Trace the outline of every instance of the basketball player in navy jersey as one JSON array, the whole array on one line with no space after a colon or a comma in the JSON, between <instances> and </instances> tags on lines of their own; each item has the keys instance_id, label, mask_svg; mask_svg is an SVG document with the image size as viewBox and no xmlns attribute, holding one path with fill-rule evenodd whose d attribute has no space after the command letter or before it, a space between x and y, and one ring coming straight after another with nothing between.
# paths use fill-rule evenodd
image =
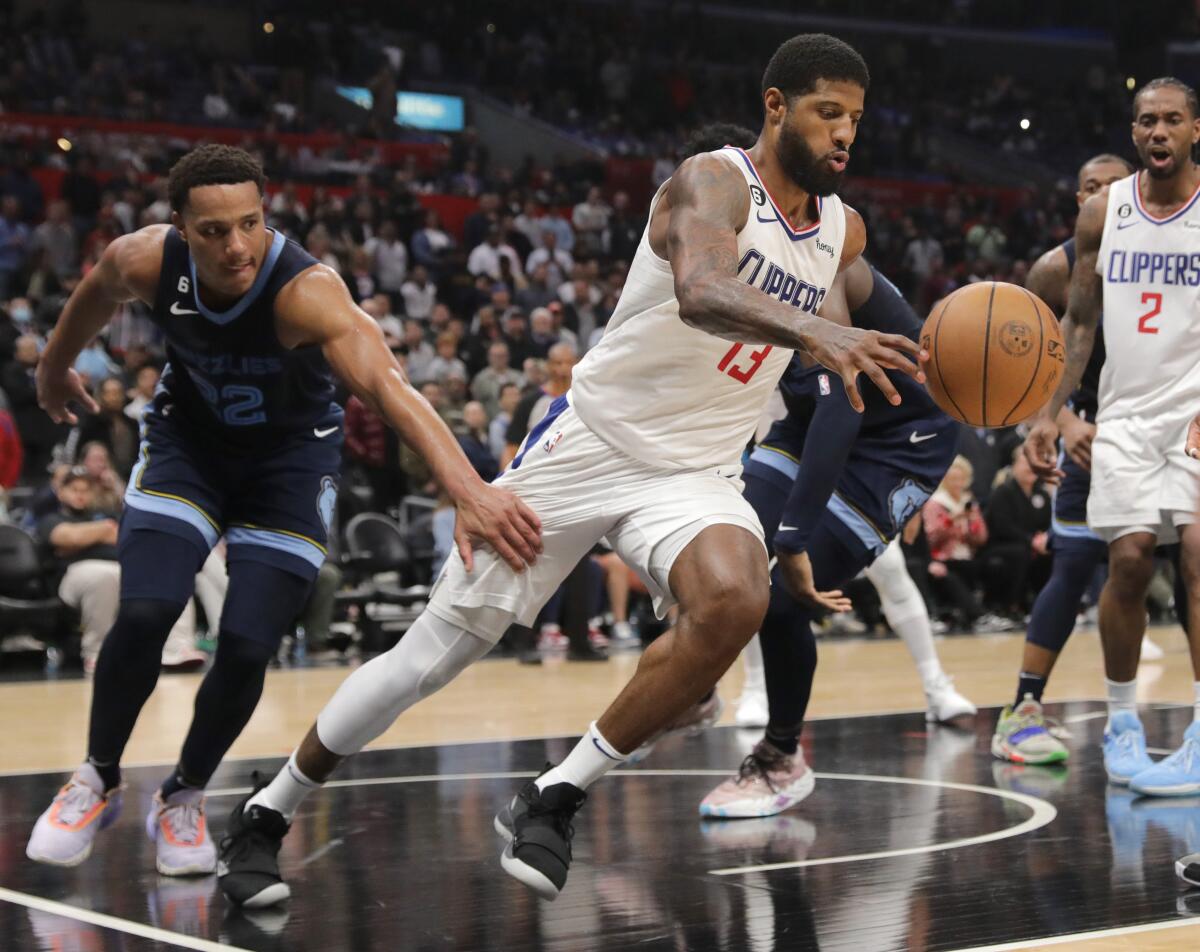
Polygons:
<instances>
[{"instance_id":1,"label":"basketball player in navy jersey","mask_svg":"<svg viewBox=\"0 0 1200 952\"><path fill-rule=\"evenodd\" d=\"M78 353L104 327L121 301L142 300L167 337L168 370L145 417L140 457L129 482L120 533L121 603L96 667L86 759L37 821L26 850L30 859L70 867L88 858L97 832L117 819L121 798L120 759L141 709L156 684L162 644L192 593L193 580L211 547L225 535L230 579L214 663L197 692L194 716L177 766L156 793L145 827L156 844L158 872L168 875L212 873L217 855L204 818L204 786L258 704L269 659L301 606L326 554L326 536L334 510L342 441L342 410L333 401L333 373L380 414L420 453L457 507L456 544L465 563L472 564L472 545L485 542L517 571L534 562L540 547L540 521L513 495L478 479L447 426L405 379L374 321L354 305L340 276L263 222L263 170L247 152L210 144L190 152L172 168L168 182L174 224L152 226L115 240L69 299L36 373L40 404L56 422L77 422L69 403L97 409L72 366Z\"/></svg>"},{"instance_id":2,"label":"basketball player in navy jersey","mask_svg":"<svg viewBox=\"0 0 1200 952\"><path fill-rule=\"evenodd\" d=\"M897 406L864 388L864 413L855 413L845 393L823 368L797 353L780 384L788 413L770 429L744 470L745 495L763 523L768 548L776 557L768 611L760 632L770 714L765 734L732 777L717 786L700 804L700 814L715 817L758 817L777 814L807 797L814 787L813 775L798 745L817 664L817 650L811 622L821 610L841 611L851 607L838 588L876 561L931 495L954 458L959 429L916 381L889 373L903 398ZM838 277L820 314L834 322L917 339L922 324L895 286L861 258Z\"/></svg>"},{"instance_id":3,"label":"basketball player in navy jersey","mask_svg":"<svg viewBox=\"0 0 1200 952\"><path fill-rule=\"evenodd\" d=\"M1100 373L1104 360L1104 343L1098 327L1096 343L1079 387L1056 417L1063 439L1063 454L1059 462L1064 474L1055 496L1051 538L1052 574L1035 601L1029 621L1015 701L1001 712L992 742L992 753L998 758L1024 764L1051 764L1066 761L1069 751L1047 728L1041 701L1051 670L1073 629L1081 601L1096 572L1107 556L1107 545L1087 527L1087 501L1090 488L1090 451L1094 435ZM1042 255L1030 270L1025 286L1062 315L1066 310L1070 277L1076 258L1074 237ZM1078 171L1078 205L1134 171L1130 163L1116 155L1102 154L1087 161Z\"/></svg>"}]
</instances>

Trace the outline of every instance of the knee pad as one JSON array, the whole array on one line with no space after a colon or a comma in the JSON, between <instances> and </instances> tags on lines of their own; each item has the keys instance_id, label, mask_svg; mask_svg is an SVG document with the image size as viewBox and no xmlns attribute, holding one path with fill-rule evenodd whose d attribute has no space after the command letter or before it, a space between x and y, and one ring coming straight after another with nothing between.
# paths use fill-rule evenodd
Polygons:
<instances>
[{"instance_id":1,"label":"knee pad","mask_svg":"<svg viewBox=\"0 0 1200 952\"><path fill-rule=\"evenodd\" d=\"M875 587L883 604L904 602L915 595L919 598L919 593L908 572L903 553L899 546L893 543L865 570L866 576Z\"/></svg>"}]
</instances>

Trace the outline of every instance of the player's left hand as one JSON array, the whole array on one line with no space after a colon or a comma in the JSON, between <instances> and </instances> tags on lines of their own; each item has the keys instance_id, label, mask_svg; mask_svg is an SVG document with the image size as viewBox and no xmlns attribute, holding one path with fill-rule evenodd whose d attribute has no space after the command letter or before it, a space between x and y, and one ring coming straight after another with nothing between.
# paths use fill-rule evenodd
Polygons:
<instances>
[{"instance_id":1,"label":"player's left hand","mask_svg":"<svg viewBox=\"0 0 1200 952\"><path fill-rule=\"evenodd\" d=\"M816 589L811 562L807 552L794 553L778 552L777 559L785 586L790 593L801 602L811 607L835 613L851 610L852 602L839 590L821 592Z\"/></svg>"},{"instance_id":2,"label":"player's left hand","mask_svg":"<svg viewBox=\"0 0 1200 952\"><path fill-rule=\"evenodd\" d=\"M511 492L481 483L469 489L462 498L456 499L455 543L467 571L473 570L473 547L478 544L487 544L517 572L534 563L542 548L541 521L522 500Z\"/></svg>"},{"instance_id":3,"label":"player's left hand","mask_svg":"<svg viewBox=\"0 0 1200 952\"><path fill-rule=\"evenodd\" d=\"M1200 413L1189 424L1186 442L1186 451L1188 456L1194 459L1200 459Z\"/></svg>"}]
</instances>

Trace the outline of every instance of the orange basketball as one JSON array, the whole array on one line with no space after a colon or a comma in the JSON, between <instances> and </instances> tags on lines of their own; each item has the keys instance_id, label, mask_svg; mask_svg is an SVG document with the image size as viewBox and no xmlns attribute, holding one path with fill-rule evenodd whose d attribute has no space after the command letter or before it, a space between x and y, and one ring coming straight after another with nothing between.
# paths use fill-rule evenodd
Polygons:
<instances>
[{"instance_id":1,"label":"orange basketball","mask_svg":"<svg viewBox=\"0 0 1200 952\"><path fill-rule=\"evenodd\" d=\"M1023 288L1002 282L981 282L962 287L938 303L922 327L921 344L931 357L925 368L928 389L935 402L949 415L972 426L1001 427L1013 425L1031 417L1049 401L1059 384L1065 366L1065 350L1057 318L1043 300Z\"/></svg>"}]
</instances>

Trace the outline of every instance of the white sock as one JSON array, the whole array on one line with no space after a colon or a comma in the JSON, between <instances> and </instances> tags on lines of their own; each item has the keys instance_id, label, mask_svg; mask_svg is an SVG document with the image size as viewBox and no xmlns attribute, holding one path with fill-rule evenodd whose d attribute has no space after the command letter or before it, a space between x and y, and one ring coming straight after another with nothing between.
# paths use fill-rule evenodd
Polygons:
<instances>
[{"instance_id":1,"label":"white sock","mask_svg":"<svg viewBox=\"0 0 1200 952\"><path fill-rule=\"evenodd\" d=\"M742 657L744 673L743 694L758 693L766 693L765 670L760 639L757 632L743 650Z\"/></svg>"},{"instance_id":2,"label":"white sock","mask_svg":"<svg viewBox=\"0 0 1200 952\"><path fill-rule=\"evenodd\" d=\"M535 781L539 791L553 784L565 782L584 790L610 770L623 762L627 755L618 752L601 734L594 721L588 730L568 756L557 766L548 771Z\"/></svg>"},{"instance_id":3,"label":"white sock","mask_svg":"<svg viewBox=\"0 0 1200 952\"><path fill-rule=\"evenodd\" d=\"M1136 696L1136 679L1126 682L1113 681L1106 678L1109 723L1117 711L1128 711L1136 714L1137 709Z\"/></svg>"},{"instance_id":4,"label":"white sock","mask_svg":"<svg viewBox=\"0 0 1200 952\"><path fill-rule=\"evenodd\" d=\"M929 688L941 682L945 675L937 656L928 660L918 662L916 667L924 687Z\"/></svg>"},{"instance_id":5,"label":"white sock","mask_svg":"<svg viewBox=\"0 0 1200 952\"><path fill-rule=\"evenodd\" d=\"M927 608L923 598L908 572L901 548L894 541L864 572L877 590L884 614L892 630L902 639L914 662L924 685L929 686L942 678L943 672L937 653Z\"/></svg>"},{"instance_id":6,"label":"white sock","mask_svg":"<svg viewBox=\"0 0 1200 952\"><path fill-rule=\"evenodd\" d=\"M278 812L290 823L301 802L311 792L320 788L322 784L307 777L300 769L297 763L295 751L289 760L270 783L251 798L248 805L260 805Z\"/></svg>"},{"instance_id":7,"label":"white sock","mask_svg":"<svg viewBox=\"0 0 1200 952\"><path fill-rule=\"evenodd\" d=\"M1200 681L1196 681L1194 684L1194 721L1200 721Z\"/></svg>"}]
</instances>

